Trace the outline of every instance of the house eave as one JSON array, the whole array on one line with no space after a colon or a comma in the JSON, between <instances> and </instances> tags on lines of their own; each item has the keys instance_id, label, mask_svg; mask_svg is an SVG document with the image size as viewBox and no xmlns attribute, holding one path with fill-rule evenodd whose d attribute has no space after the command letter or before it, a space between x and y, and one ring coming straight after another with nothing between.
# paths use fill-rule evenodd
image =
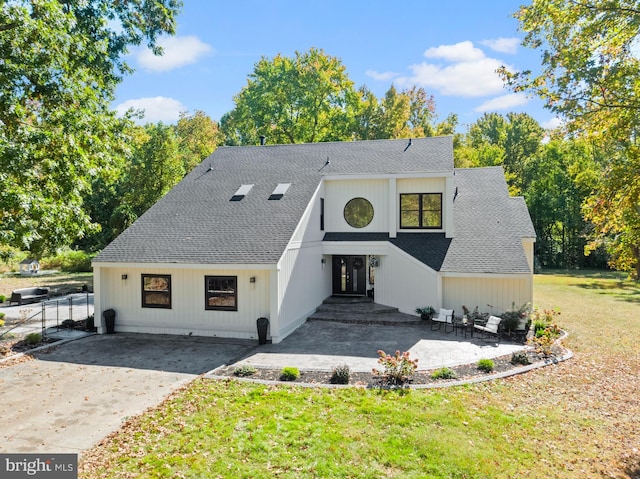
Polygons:
<instances>
[{"instance_id":1,"label":"house eave","mask_svg":"<svg viewBox=\"0 0 640 479\"><path fill-rule=\"evenodd\" d=\"M133 267L142 268L155 269L176 270L180 269L203 270L251 270L277 270L277 263L260 264L256 263L211 263L207 264L199 263L179 263L175 262L169 263L129 262L110 262L92 261L92 268L129 268Z\"/></svg>"}]
</instances>

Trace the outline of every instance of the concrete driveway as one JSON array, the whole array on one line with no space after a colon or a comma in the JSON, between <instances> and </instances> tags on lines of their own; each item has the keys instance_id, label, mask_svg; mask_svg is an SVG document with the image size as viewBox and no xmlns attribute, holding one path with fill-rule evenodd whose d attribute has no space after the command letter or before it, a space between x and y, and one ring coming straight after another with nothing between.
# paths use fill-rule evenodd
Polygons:
<instances>
[{"instance_id":1,"label":"concrete driveway","mask_svg":"<svg viewBox=\"0 0 640 479\"><path fill-rule=\"evenodd\" d=\"M118 429L126 419L160 403L168 394L202 374L224 364L229 364L246 354L257 345L254 341L118 333L120 334L92 336L64 344L36 355L35 359L6 367L0 367L0 453L79 453L95 444L111 432Z\"/></svg>"}]
</instances>

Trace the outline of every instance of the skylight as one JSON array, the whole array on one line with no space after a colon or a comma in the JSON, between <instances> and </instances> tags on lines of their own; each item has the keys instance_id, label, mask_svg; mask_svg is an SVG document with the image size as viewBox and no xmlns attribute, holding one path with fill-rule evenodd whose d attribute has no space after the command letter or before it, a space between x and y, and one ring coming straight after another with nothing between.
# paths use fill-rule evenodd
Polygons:
<instances>
[{"instance_id":1,"label":"skylight","mask_svg":"<svg viewBox=\"0 0 640 479\"><path fill-rule=\"evenodd\" d=\"M254 185L252 184L242 184L236 192L232 197L230 201L241 201L249 192Z\"/></svg>"},{"instance_id":2,"label":"skylight","mask_svg":"<svg viewBox=\"0 0 640 479\"><path fill-rule=\"evenodd\" d=\"M279 183L273 192L268 199L271 200L280 200L284 195L288 189L290 187L291 183Z\"/></svg>"}]
</instances>

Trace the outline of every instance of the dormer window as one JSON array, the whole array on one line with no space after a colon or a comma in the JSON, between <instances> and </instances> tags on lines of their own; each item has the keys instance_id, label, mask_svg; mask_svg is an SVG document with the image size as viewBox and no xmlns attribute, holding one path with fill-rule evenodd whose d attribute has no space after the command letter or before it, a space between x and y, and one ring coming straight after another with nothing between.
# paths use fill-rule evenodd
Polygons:
<instances>
[{"instance_id":1,"label":"dormer window","mask_svg":"<svg viewBox=\"0 0 640 479\"><path fill-rule=\"evenodd\" d=\"M400 194L400 229L442 229L442 193L415 193L413 194Z\"/></svg>"},{"instance_id":2,"label":"dormer window","mask_svg":"<svg viewBox=\"0 0 640 479\"><path fill-rule=\"evenodd\" d=\"M230 201L240 201L247 195L254 185L252 184L247 184L245 185L241 185L240 187L232 197Z\"/></svg>"},{"instance_id":3,"label":"dormer window","mask_svg":"<svg viewBox=\"0 0 640 479\"><path fill-rule=\"evenodd\" d=\"M284 195L288 189L290 187L291 183L279 183L273 192L269 197L268 199L271 200L280 200Z\"/></svg>"}]
</instances>

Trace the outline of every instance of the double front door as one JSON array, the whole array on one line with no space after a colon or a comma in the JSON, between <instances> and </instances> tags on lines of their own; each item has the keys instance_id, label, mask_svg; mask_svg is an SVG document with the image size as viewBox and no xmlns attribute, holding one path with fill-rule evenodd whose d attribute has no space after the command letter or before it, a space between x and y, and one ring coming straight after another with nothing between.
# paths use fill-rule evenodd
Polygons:
<instances>
[{"instance_id":1,"label":"double front door","mask_svg":"<svg viewBox=\"0 0 640 479\"><path fill-rule=\"evenodd\" d=\"M347 256L333 256L333 267L332 271L333 283L333 295L366 295L366 256L357 256L349 255Z\"/></svg>"}]
</instances>

